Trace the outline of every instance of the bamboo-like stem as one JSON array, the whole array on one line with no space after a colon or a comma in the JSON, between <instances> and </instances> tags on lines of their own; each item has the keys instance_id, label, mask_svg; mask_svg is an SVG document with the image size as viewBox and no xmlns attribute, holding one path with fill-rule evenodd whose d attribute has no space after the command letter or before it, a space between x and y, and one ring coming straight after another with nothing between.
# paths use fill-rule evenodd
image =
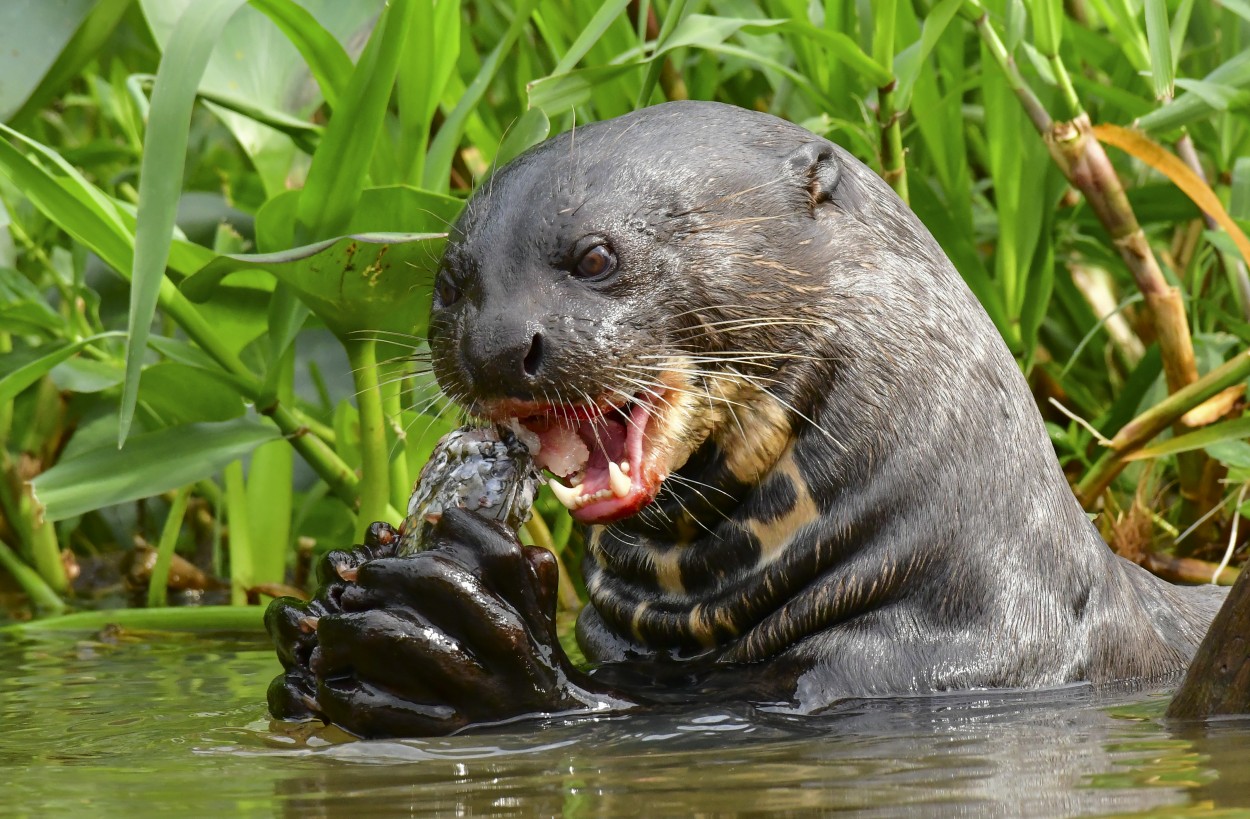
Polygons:
<instances>
[{"instance_id":1,"label":"bamboo-like stem","mask_svg":"<svg viewBox=\"0 0 1250 819\"><path fill-rule=\"evenodd\" d=\"M361 442L362 472L359 488L359 507L358 523L363 527L372 522L386 519L385 514L390 505L388 454L382 397L379 382L375 340L370 339L349 341L345 343L357 393Z\"/></svg>"},{"instance_id":2,"label":"bamboo-like stem","mask_svg":"<svg viewBox=\"0 0 1250 819\"><path fill-rule=\"evenodd\" d=\"M46 631L98 631L108 625L119 625L129 629L240 631L264 633L263 608L256 606L190 606L169 608L135 608L80 612L23 623L0 626L0 633L28 633Z\"/></svg>"},{"instance_id":3,"label":"bamboo-like stem","mask_svg":"<svg viewBox=\"0 0 1250 819\"><path fill-rule=\"evenodd\" d=\"M1084 115L1085 111L1072 83L1071 78L1060 55L1056 53L1048 56L1049 64L1059 86L1060 90L1071 115L1076 116Z\"/></svg>"},{"instance_id":4,"label":"bamboo-like stem","mask_svg":"<svg viewBox=\"0 0 1250 819\"><path fill-rule=\"evenodd\" d=\"M896 110L894 93L898 81L892 81L878 90L878 110L877 115L880 132L880 144L882 171L882 177L895 191L905 203L909 203L909 194L904 150L902 141L901 126L902 113Z\"/></svg>"},{"instance_id":5,"label":"bamboo-like stem","mask_svg":"<svg viewBox=\"0 0 1250 819\"><path fill-rule=\"evenodd\" d=\"M11 433L14 408L14 399L0 402L0 449L4 449ZM0 355L12 351L12 340L10 332L0 330Z\"/></svg>"},{"instance_id":6,"label":"bamboo-like stem","mask_svg":"<svg viewBox=\"0 0 1250 819\"><path fill-rule=\"evenodd\" d=\"M20 466L13 463L7 451L0 448L0 512L7 520L24 549L24 555L46 584L55 592L64 593L69 590L69 583L53 524L42 517L42 508L35 500L30 486L25 482L33 475L25 474Z\"/></svg>"},{"instance_id":7,"label":"bamboo-like stem","mask_svg":"<svg viewBox=\"0 0 1250 819\"><path fill-rule=\"evenodd\" d=\"M354 510L359 502L358 479L353 470L320 438L310 433L308 429L299 423L288 407L277 403L260 411L272 418L291 444L329 487L335 496Z\"/></svg>"},{"instance_id":8,"label":"bamboo-like stem","mask_svg":"<svg viewBox=\"0 0 1250 819\"><path fill-rule=\"evenodd\" d=\"M189 484L179 489L175 494L157 546L157 557L150 576L146 599L146 604L150 609L166 605L168 577L178 536L181 530L191 491L196 484Z\"/></svg>"},{"instance_id":9,"label":"bamboo-like stem","mask_svg":"<svg viewBox=\"0 0 1250 819\"><path fill-rule=\"evenodd\" d=\"M0 566L10 574L30 599L36 610L60 614L67 606L57 593L4 542L0 540Z\"/></svg>"},{"instance_id":10,"label":"bamboo-like stem","mask_svg":"<svg viewBox=\"0 0 1250 819\"><path fill-rule=\"evenodd\" d=\"M966 5L982 11L975 21L977 29L1035 127L1043 138L1052 157L1070 183L1084 195L1132 274L1146 302L1159 345L1169 392L1174 393L1193 383L1198 377L1192 341L1181 293L1167 282L1131 207L1122 184L1102 146L1094 136L1088 115L1080 112L1070 121L1054 122L1028 86L977 0L968 0ZM1195 452L1178 459L1182 495L1189 500L1199 498L1206 459L1205 453ZM1091 500L1082 493L1082 501L1087 503Z\"/></svg>"},{"instance_id":11,"label":"bamboo-like stem","mask_svg":"<svg viewBox=\"0 0 1250 819\"><path fill-rule=\"evenodd\" d=\"M983 10L976 1L966 2L964 8L973 10L974 24L991 55L1004 74L1009 86L1018 98L1026 113L1040 134L1045 135L1052 128L1052 118L1024 79L1010 54L989 21L988 13Z\"/></svg>"},{"instance_id":12,"label":"bamboo-like stem","mask_svg":"<svg viewBox=\"0 0 1250 819\"><path fill-rule=\"evenodd\" d=\"M1109 449L1100 457L1077 485L1076 494L1084 507L1089 508L1127 464L1126 456L1139 449L1168 427L1177 422L1185 413L1224 390L1250 377L1250 349L1239 353L1223 364L1186 387L1174 393L1124 426L1109 443Z\"/></svg>"}]
</instances>

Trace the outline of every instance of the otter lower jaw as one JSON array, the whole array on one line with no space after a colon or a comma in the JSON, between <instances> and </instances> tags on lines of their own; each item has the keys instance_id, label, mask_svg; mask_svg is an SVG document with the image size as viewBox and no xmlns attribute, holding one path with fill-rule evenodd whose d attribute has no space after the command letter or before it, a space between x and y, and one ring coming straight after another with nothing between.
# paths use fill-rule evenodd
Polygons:
<instances>
[{"instance_id":1,"label":"otter lower jaw","mask_svg":"<svg viewBox=\"0 0 1250 819\"><path fill-rule=\"evenodd\" d=\"M635 514L654 499L667 473L664 452L667 448L658 444L663 438L664 426L662 408L666 402L664 392L647 392L617 406L599 407L554 408L510 420L536 437L530 442L538 465L556 476L548 481L555 495L580 523L607 523Z\"/></svg>"}]
</instances>

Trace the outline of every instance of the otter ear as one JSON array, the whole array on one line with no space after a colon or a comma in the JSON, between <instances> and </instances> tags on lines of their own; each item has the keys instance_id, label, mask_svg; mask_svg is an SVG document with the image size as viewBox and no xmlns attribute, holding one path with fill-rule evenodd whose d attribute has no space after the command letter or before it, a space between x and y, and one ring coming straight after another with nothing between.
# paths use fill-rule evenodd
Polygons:
<instances>
[{"instance_id":1,"label":"otter ear","mask_svg":"<svg viewBox=\"0 0 1250 819\"><path fill-rule=\"evenodd\" d=\"M832 146L822 142L810 142L802 145L789 154L786 162L796 176L806 181L806 186L811 198L813 212L820 205L834 200L834 196L841 174L841 169Z\"/></svg>"}]
</instances>

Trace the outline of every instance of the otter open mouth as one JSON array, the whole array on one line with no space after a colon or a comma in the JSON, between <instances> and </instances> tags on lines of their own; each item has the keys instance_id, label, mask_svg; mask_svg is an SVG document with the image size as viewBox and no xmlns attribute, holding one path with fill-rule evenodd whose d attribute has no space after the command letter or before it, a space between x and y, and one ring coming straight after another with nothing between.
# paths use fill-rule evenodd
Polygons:
<instances>
[{"instance_id":1,"label":"otter open mouth","mask_svg":"<svg viewBox=\"0 0 1250 819\"><path fill-rule=\"evenodd\" d=\"M653 500L665 478L647 432L663 396L639 395L618 406L599 407L549 408L542 412L517 418L519 425L537 437L535 463L557 477L548 480L552 491L578 521L585 523L605 523L634 514Z\"/></svg>"}]
</instances>

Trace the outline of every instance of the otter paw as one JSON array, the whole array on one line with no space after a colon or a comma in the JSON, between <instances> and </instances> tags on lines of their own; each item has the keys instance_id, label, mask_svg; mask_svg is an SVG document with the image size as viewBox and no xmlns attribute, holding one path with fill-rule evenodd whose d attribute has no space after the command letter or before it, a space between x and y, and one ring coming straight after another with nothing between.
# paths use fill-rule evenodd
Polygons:
<instances>
[{"instance_id":1,"label":"otter paw","mask_svg":"<svg viewBox=\"0 0 1250 819\"><path fill-rule=\"evenodd\" d=\"M327 556L326 584L308 604L276 600L265 617L286 671L270 687L270 708L276 717L320 717L362 736L415 736L447 734L467 725L495 722L518 716L594 708L607 701L570 663L558 644L555 620L557 569L554 557L545 550L524 546L502 526L454 508L444 514L431 533L432 548L410 557L381 557L354 562L361 550Z\"/></svg>"}]
</instances>

